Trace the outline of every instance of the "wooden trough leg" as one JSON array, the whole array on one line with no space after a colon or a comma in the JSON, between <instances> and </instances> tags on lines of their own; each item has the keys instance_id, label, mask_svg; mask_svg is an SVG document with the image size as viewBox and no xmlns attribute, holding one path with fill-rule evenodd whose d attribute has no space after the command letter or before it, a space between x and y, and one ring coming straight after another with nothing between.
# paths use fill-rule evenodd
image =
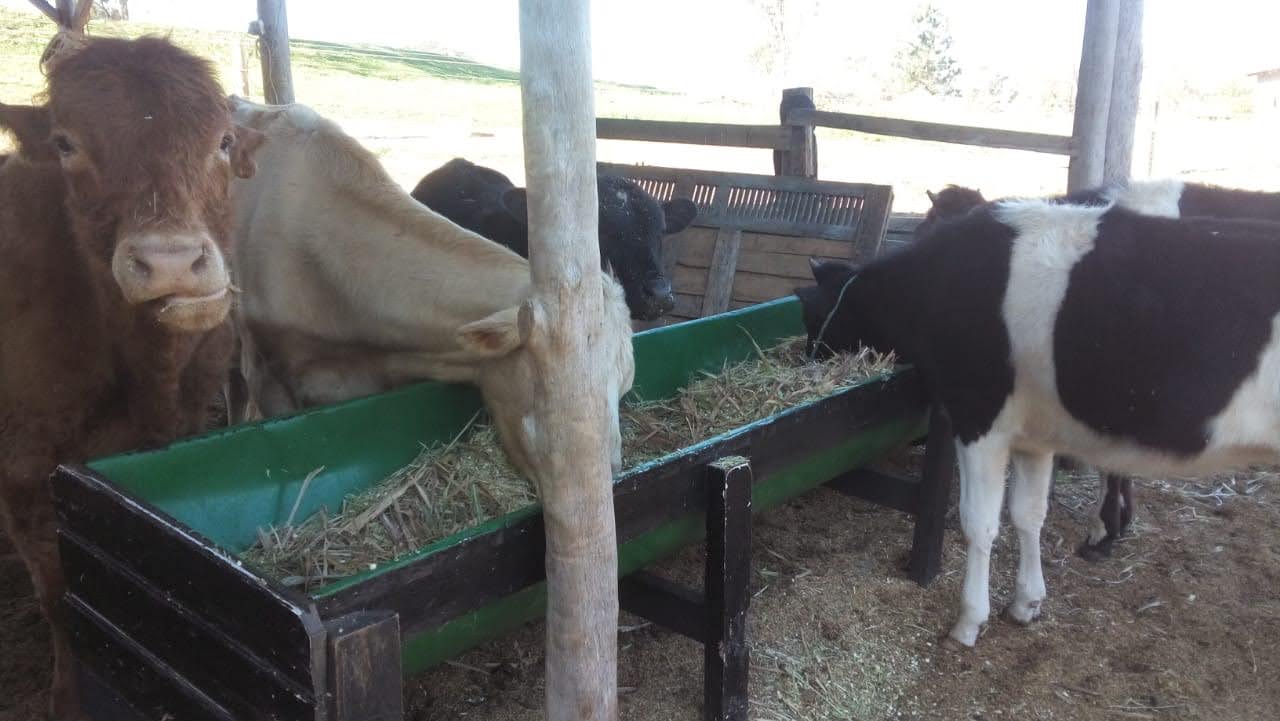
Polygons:
<instances>
[{"instance_id":1,"label":"wooden trough leg","mask_svg":"<svg viewBox=\"0 0 1280 721\"><path fill-rule=\"evenodd\" d=\"M827 485L838 492L914 515L913 542L907 567L908 576L923 586L927 586L940 571L944 533L944 524L955 473L955 451L950 422L939 408L934 407L931 411L924 459L919 480L892 475L869 468L860 468L833 478Z\"/></svg>"},{"instance_id":2,"label":"wooden trough leg","mask_svg":"<svg viewBox=\"0 0 1280 721\"><path fill-rule=\"evenodd\" d=\"M398 614L388 611L360 611L326 622L328 633L328 676L330 719L334 721L403 721L400 636Z\"/></svg>"},{"instance_id":3,"label":"wooden trough leg","mask_svg":"<svg viewBox=\"0 0 1280 721\"><path fill-rule=\"evenodd\" d=\"M916 505L914 536L908 571L909 576L922 586L928 585L941 570L945 519L955 474L955 445L950 421L937 405L931 409L928 437Z\"/></svg>"},{"instance_id":4,"label":"wooden trough leg","mask_svg":"<svg viewBox=\"0 0 1280 721\"><path fill-rule=\"evenodd\" d=\"M710 467L708 476L707 553L705 575L705 590L710 637L705 646L704 680L705 718L715 721L746 721L748 706L749 650L746 641L746 619L750 596L749 586L751 567L751 468L745 457L720 460Z\"/></svg>"},{"instance_id":5,"label":"wooden trough leg","mask_svg":"<svg viewBox=\"0 0 1280 721\"><path fill-rule=\"evenodd\" d=\"M751 466L745 458L731 456L708 465L707 482L708 501L706 520L707 540L703 593L643 571L632 574L620 582L620 600L622 609L704 644L704 717L710 721L745 721L747 717L749 652L746 640L746 616L750 598L751 532Z\"/></svg>"}]
</instances>

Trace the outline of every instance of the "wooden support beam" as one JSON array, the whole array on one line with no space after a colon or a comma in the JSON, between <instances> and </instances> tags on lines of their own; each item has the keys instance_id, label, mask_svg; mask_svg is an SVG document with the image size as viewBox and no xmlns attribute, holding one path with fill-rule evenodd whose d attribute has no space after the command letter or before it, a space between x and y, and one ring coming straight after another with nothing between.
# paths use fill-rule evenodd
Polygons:
<instances>
[{"instance_id":1,"label":"wooden support beam","mask_svg":"<svg viewBox=\"0 0 1280 721\"><path fill-rule=\"evenodd\" d=\"M729 124L611 118L599 118L596 122L596 134L599 139L639 141L735 147L785 149L790 147L790 131L779 126L767 125L735 125Z\"/></svg>"},{"instance_id":2,"label":"wooden support beam","mask_svg":"<svg viewBox=\"0 0 1280 721\"><path fill-rule=\"evenodd\" d=\"M1072 153L1072 139L1067 136L900 119L801 109L792 111L787 116L787 125L811 125L891 136L992 148L1002 148L1065 155Z\"/></svg>"},{"instance_id":3,"label":"wooden support beam","mask_svg":"<svg viewBox=\"0 0 1280 721\"><path fill-rule=\"evenodd\" d=\"M728 457L717 461L708 468L707 556L704 584L708 618L713 624L709 641L704 647L704 717L710 721L746 721L748 712L749 649L746 639L747 612L750 600L752 467L744 457Z\"/></svg>"},{"instance_id":4,"label":"wooden support beam","mask_svg":"<svg viewBox=\"0 0 1280 721\"><path fill-rule=\"evenodd\" d=\"M787 126L790 133L790 141L788 150L774 152L774 161L775 175L783 175L810 178L817 178L817 152L815 130L812 124ZM812 87L787 88L783 92L779 110L780 122L785 125L790 112L799 109L815 110Z\"/></svg>"},{"instance_id":5,"label":"wooden support beam","mask_svg":"<svg viewBox=\"0 0 1280 721\"><path fill-rule=\"evenodd\" d=\"M1107 127L1103 180L1108 183L1129 181L1131 172L1136 120L1138 114L1143 63L1142 37L1143 21L1143 0L1125 0L1120 4L1117 28L1114 69Z\"/></svg>"},{"instance_id":6,"label":"wooden support beam","mask_svg":"<svg viewBox=\"0 0 1280 721\"><path fill-rule=\"evenodd\" d=\"M623 352L630 357L629 329L605 326L599 255L594 93L592 81L589 0L520 0L521 81L532 295L520 311L520 326L534 375L532 407L514 422L526 435L533 478L542 501L545 526L547 588L545 718L551 721L613 721L617 716L617 634L618 600L616 529L613 507L611 453L617 432L618 359Z\"/></svg>"},{"instance_id":7,"label":"wooden support beam","mask_svg":"<svg viewBox=\"0 0 1280 721\"><path fill-rule=\"evenodd\" d=\"M909 576L922 586L927 586L941 570L946 514L955 478L955 441L950 421L940 406L934 405L931 410L927 444L921 472L921 477L916 509L913 542L908 569Z\"/></svg>"},{"instance_id":8,"label":"wooden support beam","mask_svg":"<svg viewBox=\"0 0 1280 721\"><path fill-rule=\"evenodd\" d=\"M292 77L286 4L286 0L257 0L258 14L257 28L259 36L260 54L263 76L263 84L265 100L269 104L290 104L295 102L295 97Z\"/></svg>"},{"instance_id":9,"label":"wooden support beam","mask_svg":"<svg viewBox=\"0 0 1280 721\"><path fill-rule=\"evenodd\" d=\"M1094 187L1102 183L1104 176L1107 131L1114 74L1116 39L1120 0L1088 0L1077 86L1073 132L1075 151L1069 164L1067 191L1071 192Z\"/></svg>"},{"instance_id":10,"label":"wooden support beam","mask_svg":"<svg viewBox=\"0 0 1280 721\"><path fill-rule=\"evenodd\" d=\"M324 623L328 634L327 651L327 665L330 720L335 721L404 721L400 655L400 632L397 614L391 611L377 610L356 612Z\"/></svg>"},{"instance_id":11,"label":"wooden support beam","mask_svg":"<svg viewBox=\"0 0 1280 721\"><path fill-rule=\"evenodd\" d=\"M31 3L51 20L61 25L59 17L58 10L47 2L47 0L30 0Z\"/></svg>"}]
</instances>

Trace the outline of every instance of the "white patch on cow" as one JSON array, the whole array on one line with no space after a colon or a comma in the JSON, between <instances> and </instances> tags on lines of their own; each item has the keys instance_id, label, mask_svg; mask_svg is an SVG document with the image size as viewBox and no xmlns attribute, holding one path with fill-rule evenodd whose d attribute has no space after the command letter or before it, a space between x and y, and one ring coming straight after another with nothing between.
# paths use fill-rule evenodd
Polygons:
<instances>
[{"instance_id":1,"label":"white patch on cow","mask_svg":"<svg viewBox=\"0 0 1280 721\"><path fill-rule=\"evenodd\" d=\"M1039 617L1041 604L1046 595L1046 588L1042 572L1040 552L1040 534L1047 512L1048 493L1053 470L1053 454L1046 452L1019 452L1012 453L1013 481L1009 502L1010 518L1017 532L1019 544L1019 564L1014 599L1007 613L1015 622L1027 624Z\"/></svg>"},{"instance_id":2,"label":"white patch on cow","mask_svg":"<svg viewBox=\"0 0 1280 721\"><path fill-rule=\"evenodd\" d=\"M1135 181L1125 186L1112 187L1103 193L1108 199L1119 206L1141 214L1175 219L1180 217L1179 202L1185 186L1184 182L1176 179L1163 179L1159 180Z\"/></svg>"},{"instance_id":3,"label":"white patch on cow","mask_svg":"<svg viewBox=\"0 0 1280 721\"><path fill-rule=\"evenodd\" d=\"M1272 319L1271 336L1254 373L1245 380L1235 392L1224 410L1208 423L1209 454L1225 453L1251 455L1250 448L1259 453L1274 451L1280 438L1280 315Z\"/></svg>"},{"instance_id":4,"label":"white patch on cow","mask_svg":"<svg viewBox=\"0 0 1280 721\"><path fill-rule=\"evenodd\" d=\"M991 547L998 533L1006 470L1009 458L1009 438L1001 433L989 433L968 445L957 440L957 456L960 475L960 520L967 544L966 570L963 589L961 615L949 635L962 645L973 647L990 614L989 572Z\"/></svg>"},{"instance_id":5,"label":"white patch on cow","mask_svg":"<svg viewBox=\"0 0 1280 721\"><path fill-rule=\"evenodd\" d=\"M1107 534L1107 529L1101 515L1107 492L1103 477L1103 473L1099 472L1100 487L1097 499L1091 510L1087 540L1088 545L1094 546L1102 542Z\"/></svg>"},{"instance_id":6,"label":"white patch on cow","mask_svg":"<svg viewBox=\"0 0 1280 721\"><path fill-rule=\"evenodd\" d=\"M625 204L628 198L626 191L622 190L618 190L615 194L620 203Z\"/></svg>"}]
</instances>

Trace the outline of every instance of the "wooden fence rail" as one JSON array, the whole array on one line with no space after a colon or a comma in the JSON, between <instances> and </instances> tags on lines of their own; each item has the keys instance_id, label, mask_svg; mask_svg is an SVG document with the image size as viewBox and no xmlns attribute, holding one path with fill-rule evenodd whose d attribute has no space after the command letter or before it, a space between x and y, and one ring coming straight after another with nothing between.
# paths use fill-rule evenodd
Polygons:
<instances>
[{"instance_id":1,"label":"wooden fence rail","mask_svg":"<svg viewBox=\"0 0 1280 721\"><path fill-rule=\"evenodd\" d=\"M815 126L850 130L874 134L941 142L1065 155L1072 155L1074 141L1068 136L890 118L815 110L799 109L787 113L786 124L794 126Z\"/></svg>"},{"instance_id":2,"label":"wooden fence rail","mask_svg":"<svg viewBox=\"0 0 1280 721\"><path fill-rule=\"evenodd\" d=\"M597 138L602 139L657 142L769 149L788 149L791 136L789 129L779 125L750 125L612 118L597 118Z\"/></svg>"}]
</instances>

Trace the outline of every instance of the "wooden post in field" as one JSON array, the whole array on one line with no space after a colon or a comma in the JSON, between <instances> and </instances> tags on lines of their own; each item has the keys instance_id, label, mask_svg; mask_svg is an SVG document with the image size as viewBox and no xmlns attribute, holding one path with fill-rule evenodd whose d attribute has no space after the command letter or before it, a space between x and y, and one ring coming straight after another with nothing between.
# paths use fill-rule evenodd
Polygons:
<instances>
[{"instance_id":1,"label":"wooden post in field","mask_svg":"<svg viewBox=\"0 0 1280 721\"><path fill-rule=\"evenodd\" d=\"M520 0L521 85L532 282L527 344L540 378L531 418L533 455L546 527L547 625L545 718L551 721L613 721L616 717L617 562L608 431L612 393L606 387L607 342L602 342L602 289L598 246L595 123L590 47L589 0Z\"/></svg>"},{"instance_id":2,"label":"wooden post in field","mask_svg":"<svg viewBox=\"0 0 1280 721\"><path fill-rule=\"evenodd\" d=\"M267 104L289 104L295 102L291 68L286 0L257 0L258 20L255 27L258 31L263 80L264 96Z\"/></svg>"},{"instance_id":3,"label":"wooden post in field","mask_svg":"<svg viewBox=\"0 0 1280 721\"><path fill-rule=\"evenodd\" d=\"M787 116L792 109L816 109L813 99L813 89L809 87L783 89L780 107L780 122L791 132L790 148L786 150L774 150L774 175L803 177L812 179L817 177L817 154L815 130L814 125L787 125Z\"/></svg>"},{"instance_id":4,"label":"wooden post in field","mask_svg":"<svg viewBox=\"0 0 1280 721\"><path fill-rule=\"evenodd\" d=\"M1113 83L1116 40L1120 0L1088 0L1077 88L1073 129L1074 151L1069 165L1067 188L1069 192L1099 185L1103 179L1105 163L1107 129Z\"/></svg>"},{"instance_id":5,"label":"wooden post in field","mask_svg":"<svg viewBox=\"0 0 1280 721\"><path fill-rule=\"evenodd\" d=\"M1114 59L1114 72L1109 109L1103 178L1104 182L1124 182L1130 179L1143 64L1142 41L1143 17L1143 0L1123 0L1119 8Z\"/></svg>"},{"instance_id":6,"label":"wooden post in field","mask_svg":"<svg viewBox=\"0 0 1280 721\"><path fill-rule=\"evenodd\" d=\"M90 18L92 7L92 0L56 0L56 6L51 4L46 0L29 0L33 5L63 29L82 32Z\"/></svg>"}]
</instances>

